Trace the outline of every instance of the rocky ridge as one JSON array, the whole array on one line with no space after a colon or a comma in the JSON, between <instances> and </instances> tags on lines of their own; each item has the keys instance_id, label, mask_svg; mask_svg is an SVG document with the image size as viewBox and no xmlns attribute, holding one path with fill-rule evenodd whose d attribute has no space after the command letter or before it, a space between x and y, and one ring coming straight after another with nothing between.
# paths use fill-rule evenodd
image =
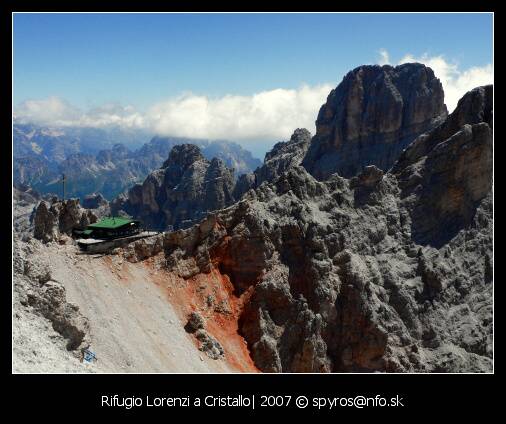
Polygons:
<instances>
[{"instance_id":1,"label":"rocky ridge","mask_svg":"<svg viewBox=\"0 0 506 424\"><path fill-rule=\"evenodd\" d=\"M239 321L239 330L246 340L256 366L264 372L407 372L490 372L492 368L492 243L492 87L480 87L464 96L457 108L445 121L416 139L387 174L374 165L367 166L356 176L350 179L334 174L324 181L317 181L303 166L293 166L275 178L246 193L241 201L228 208L210 214L197 225L185 230L161 234L149 241L143 240L132 244L126 252L128 260L135 262L160 253L164 255L167 270L184 280L217 272L231 281L237 296L249 293ZM320 144L318 135L311 146Z\"/></svg>"},{"instance_id":2,"label":"rocky ridge","mask_svg":"<svg viewBox=\"0 0 506 424\"><path fill-rule=\"evenodd\" d=\"M247 191L260 185L265 181L272 181L292 166L300 164L311 141L311 134L305 129L296 129L289 141L277 143L271 152L267 153L264 164L252 173L242 175L235 182L233 169L227 168L220 159L214 158L210 161L204 158L199 147L191 144L176 146L172 149L167 160L162 164L161 168L151 173L142 184L137 184L124 195L118 196L110 205L112 214L126 214L142 220L148 227L163 230L173 228L177 229L191 226L204 217L208 212L229 206L241 198Z\"/></svg>"},{"instance_id":3,"label":"rocky ridge","mask_svg":"<svg viewBox=\"0 0 506 424\"><path fill-rule=\"evenodd\" d=\"M464 95L452 115L431 115L440 105L438 82L426 67L409 65L402 67L361 67L348 87L334 90L343 93L346 102L328 102L322 109L335 107L332 134L339 134L338 151L324 142L326 129L312 138L306 130L297 129L289 142L277 144L267 155L263 166L234 182L233 171L216 159L206 160L197 146L185 145L173 149L161 168L112 204L113 208L123 209L153 225L180 229L136 242L114 254L124 256L134 269L149 269L155 262L164 280L190 299L187 329L194 337L199 349L213 359L222 359L232 333L239 337L236 352L243 336L256 367L265 372L491 372L493 365L493 275L492 86L479 87ZM17 320L27 312L45 317L76 358L89 343L89 326L78 307L66 301L65 289L43 265L30 259L40 243L36 240L21 241L15 234L14 283ZM94 212L84 210L77 199L41 201L32 218L35 236L44 242L67 240L64 235L97 219L97 211L107 206L98 194L86 199L86 206L98 206ZM373 114L368 107L354 117L349 114L361 89L368 95L388 92L386 104ZM378 111L395 117L401 103L401 126L393 131L372 125ZM35 192L16 190L14 196L15 207L31 205L41 197ZM343 152L358 160L359 165L338 163ZM358 129L358 138L349 137L348 119ZM419 88L406 98L403 83ZM377 156L369 146L382 146ZM227 360L235 359L228 349ZM225 332L219 327L228 321Z\"/></svg>"},{"instance_id":4,"label":"rocky ridge","mask_svg":"<svg viewBox=\"0 0 506 424\"><path fill-rule=\"evenodd\" d=\"M241 175L238 180L234 189L234 197L239 200L248 190L256 188L265 181L272 181L292 166L300 165L309 146L311 141L311 135L308 130L299 128L294 131L289 141L276 143L272 150L266 154L263 165L259 167L252 173Z\"/></svg>"}]
</instances>

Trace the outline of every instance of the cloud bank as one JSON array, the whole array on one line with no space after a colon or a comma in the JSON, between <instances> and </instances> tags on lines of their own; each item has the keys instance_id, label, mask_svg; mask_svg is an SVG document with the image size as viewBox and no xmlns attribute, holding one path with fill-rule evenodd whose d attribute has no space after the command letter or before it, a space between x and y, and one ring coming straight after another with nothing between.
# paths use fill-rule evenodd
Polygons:
<instances>
[{"instance_id":1,"label":"cloud bank","mask_svg":"<svg viewBox=\"0 0 506 424\"><path fill-rule=\"evenodd\" d=\"M85 111L80 110L62 99L55 97L39 100L31 100L21 103L15 110L15 120L21 122L55 126L89 126L93 127L120 126L131 128L145 128L159 134L195 138L242 140L276 140L287 139L297 127L304 127L314 132L317 113L333 86L328 83L315 86L304 85L297 89L277 89L259 92L249 96L227 95L215 98L189 93L153 105L142 113L130 106L111 104Z\"/></svg>"},{"instance_id":2,"label":"cloud bank","mask_svg":"<svg viewBox=\"0 0 506 424\"><path fill-rule=\"evenodd\" d=\"M85 112L67 102L67 101L58 97L49 97L49 98L37 100L28 100L23 102L14 109L14 118L16 122L61 127L73 126L78 127L99 127L118 126L130 128L142 128L146 126L146 120L144 116L138 112L131 106L123 106L116 104L108 104L93 108Z\"/></svg>"},{"instance_id":3,"label":"cloud bank","mask_svg":"<svg viewBox=\"0 0 506 424\"><path fill-rule=\"evenodd\" d=\"M124 106L112 103L84 111L57 97L51 97L40 100L28 100L15 107L14 116L16 121L56 127L74 126L83 127L99 127L117 126L125 128L145 129L158 134L192 138L229 139L247 144L265 141L287 140L296 128L304 127L314 133L317 114L329 93L337 84L326 83L314 86L304 85L296 89L277 89L259 92L248 96L230 95L213 98L192 93L182 95L154 104L146 110L141 112L132 106ZM450 112L454 109L459 99L468 91L477 86L492 83L493 79L492 65L462 69L457 63L446 60L444 56L430 56L426 54L418 57L406 53L396 64L411 62L419 62L431 67L442 83L445 93L445 102ZM385 49L380 49L378 64L392 64L389 52Z\"/></svg>"},{"instance_id":4,"label":"cloud bank","mask_svg":"<svg viewBox=\"0 0 506 424\"><path fill-rule=\"evenodd\" d=\"M430 56L427 54L417 57L410 54L406 54L395 64L400 64L410 62L417 62L422 63L432 68L436 76L442 83L445 95L445 102L450 113L454 110L459 100L465 93L478 86L489 84L493 84L493 68L491 64L480 67L473 67L466 69L460 69L458 63L448 61L443 55L435 56ZM378 62L380 65L391 64L390 55L386 49L380 49Z\"/></svg>"}]
</instances>

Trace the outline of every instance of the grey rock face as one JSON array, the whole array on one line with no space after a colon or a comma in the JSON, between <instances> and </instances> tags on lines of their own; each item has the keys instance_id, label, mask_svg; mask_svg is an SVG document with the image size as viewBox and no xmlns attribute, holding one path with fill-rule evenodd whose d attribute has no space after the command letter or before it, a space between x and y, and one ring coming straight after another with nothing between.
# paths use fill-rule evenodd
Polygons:
<instances>
[{"instance_id":1,"label":"grey rock face","mask_svg":"<svg viewBox=\"0 0 506 424\"><path fill-rule=\"evenodd\" d=\"M146 226L155 229L165 229L171 226L175 228L186 228L204 217L208 211L224 208L235 201L232 192L234 184L233 170L227 168L221 160L215 158L210 161L204 158L197 146L185 144L173 148L168 158L164 163L161 169L156 170L149 175L142 185L139 184L130 189L127 196L117 200L111 204L112 211L115 215L121 210L142 220Z\"/></svg>"},{"instance_id":2,"label":"grey rock face","mask_svg":"<svg viewBox=\"0 0 506 424\"><path fill-rule=\"evenodd\" d=\"M28 305L35 309L40 314L51 321L55 330L67 339L67 350L74 351L87 348L89 344L89 325L87 319L82 316L77 305L67 302L65 287L56 282L48 281L41 289L36 292L33 291L28 294Z\"/></svg>"},{"instance_id":3,"label":"grey rock face","mask_svg":"<svg viewBox=\"0 0 506 424\"><path fill-rule=\"evenodd\" d=\"M439 247L451 239L462 228L470 225L480 202L492 189L492 85L473 89L460 100L455 110L442 125L420 137L408 147L392 171L398 176L402 192L401 196L412 211L412 236L419 244L428 244Z\"/></svg>"},{"instance_id":4,"label":"grey rock face","mask_svg":"<svg viewBox=\"0 0 506 424\"><path fill-rule=\"evenodd\" d=\"M263 165L257 168L253 173L241 175L238 180L234 189L234 198L239 199L249 190L257 187L265 181L271 182L288 169L301 163L311 142L311 135L308 130L299 128L294 131L289 141L276 143L272 150L266 154Z\"/></svg>"},{"instance_id":5,"label":"grey rock face","mask_svg":"<svg viewBox=\"0 0 506 424\"><path fill-rule=\"evenodd\" d=\"M240 199L248 190L256 188L256 175L253 171L253 173L244 174L240 176L236 182L235 187L234 185L233 195L235 199Z\"/></svg>"},{"instance_id":6,"label":"grey rock face","mask_svg":"<svg viewBox=\"0 0 506 424\"><path fill-rule=\"evenodd\" d=\"M73 229L83 229L88 225L97 221L97 217L92 211L82 208L79 204L79 199L69 199L64 201L57 200L53 202L41 201L36 208L33 220L34 230L34 237L44 242L55 241L63 234L71 235Z\"/></svg>"},{"instance_id":7,"label":"grey rock face","mask_svg":"<svg viewBox=\"0 0 506 424\"><path fill-rule=\"evenodd\" d=\"M141 239L139 243L130 244L124 248L125 250L125 255L127 259L132 262L137 262L144 259L151 257L161 252L163 247L162 243L160 239L155 237L148 237L150 238Z\"/></svg>"},{"instance_id":8,"label":"grey rock face","mask_svg":"<svg viewBox=\"0 0 506 424\"><path fill-rule=\"evenodd\" d=\"M45 242L51 241L57 239L58 235L58 218L57 214L50 210L50 206L46 201L41 201L36 209L36 212L34 218L34 238L42 240Z\"/></svg>"},{"instance_id":9,"label":"grey rock face","mask_svg":"<svg viewBox=\"0 0 506 424\"><path fill-rule=\"evenodd\" d=\"M348 73L336 89L332 90L325 104L321 107L316 123L316 134L303 161L303 166L316 178L320 180L328 178L333 172L348 178L358 174L366 165L374 165L385 171L391 167L402 152L417 136L436 126L446 118L447 110L443 101L444 95L441 83L430 68L418 63L408 63L396 67L388 66L362 66Z\"/></svg>"},{"instance_id":10,"label":"grey rock face","mask_svg":"<svg viewBox=\"0 0 506 424\"><path fill-rule=\"evenodd\" d=\"M159 238L170 271L184 278L218 272L230 278L237 296L248 293L239 322L239 330L246 340L256 366L264 372L357 372L370 371L397 372L490 372L492 368L492 301L493 269L491 167L491 88L486 87L471 91L442 125L416 140L389 173L375 166L368 166L352 180L333 175L325 181L318 181L301 166L291 167L274 180L246 193L241 201L226 209L211 214L199 224L186 230L161 234Z\"/></svg>"},{"instance_id":11,"label":"grey rock face","mask_svg":"<svg viewBox=\"0 0 506 424\"><path fill-rule=\"evenodd\" d=\"M311 135L308 130L299 128L294 131L289 141L277 143L270 152L266 154L263 166L257 169L257 186L266 181L272 181L290 168L300 164L311 142Z\"/></svg>"},{"instance_id":12,"label":"grey rock face","mask_svg":"<svg viewBox=\"0 0 506 424\"><path fill-rule=\"evenodd\" d=\"M23 307L48 319L51 323L54 329L66 339L66 348L74 353L75 357L80 357L83 350L90 346L89 324L87 318L83 316L78 306L67 300L65 287L59 283L53 280L48 265L34 260L31 254L34 243L41 243L32 239L27 244L15 239L13 260L14 276L13 287L17 298Z\"/></svg>"}]
</instances>

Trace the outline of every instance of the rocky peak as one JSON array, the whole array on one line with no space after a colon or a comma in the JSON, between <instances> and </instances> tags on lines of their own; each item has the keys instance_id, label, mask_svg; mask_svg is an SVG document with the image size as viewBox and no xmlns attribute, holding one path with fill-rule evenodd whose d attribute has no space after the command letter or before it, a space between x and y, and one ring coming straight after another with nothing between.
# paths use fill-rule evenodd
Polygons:
<instances>
[{"instance_id":1,"label":"rocky peak","mask_svg":"<svg viewBox=\"0 0 506 424\"><path fill-rule=\"evenodd\" d=\"M177 145L173 147L169 154L169 158L163 163L162 168L177 167L184 171L192 164L197 161L206 161L200 150L196 145L190 144L183 144L181 145Z\"/></svg>"},{"instance_id":2,"label":"rocky peak","mask_svg":"<svg viewBox=\"0 0 506 424\"><path fill-rule=\"evenodd\" d=\"M311 140L311 133L307 129L303 128L297 128L291 136L289 141L276 143L270 151L266 153L265 158L266 163L273 159L278 159L281 155L286 154L292 155L296 151L301 151L306 150Z\"/></svg>"},{"instance_id":3,"label":"rocky peak","mask_svg":"<svg viewBox=\"0 0 506 424\"><path fill-rule=\"evenodd\" d=\"M289 141L276 143L272 149L265 155L264 164L255 170L254 173L241 175L237 182L234 192L235 199L239 199L247 191L252 188L256 188L265 181L271 182L290 168L300 164L311 142L311 134L307 129L299 128L294 131Z\"/></svg>"},{"instance_id":4,"label":"rocky peak","mask_svg":"<svg viewBox=\"0 0 506 424\"><path fill-rule=\"evenodd\" d=\"M228 170L228 169L225 165L224 161L218 158L212 158L209 165L208 172L209 173L213 173L220 172L220 170Z\"/></svg>"},{"instance_id":5,"label":"rocky peak","mask_svg":"<svg viewBox=\"0 0 506 424\"><path fill-rule=\"evenodd\" d=\"M430 68L418 63L408 63L395 67L373 65L361 66L348 73L340 84L329 95L325 104L321 107L316 123L316 134L303 161L303 166L314 176L319 179L327 179L333 172L349 178L357 174L367 165L374 165L385 171L390 168L407 145L411 143L415 137L439 124L447 115L442 86Z\"/></svg>"},{"instance_id":6,"label":"rocky peak","mask_svg":"<svg viewBox=\"0 0 506 424\"><path fill-rule=\"evenodd\" d=\"M195 168L201 166L207 167L209 163L204 157L197 146L189 144L175 145L169 153L169 157L162 165L160 172L155 172L149 175L148 178L152 177L156 173L159 177L164 176L165 184L167 186L176 186L186 173L192 174L195 173Z\"/></svg>"},{"instance_id":7,"label":"rocky peak","mask_svg":"<svg viewBox=\"0 0 506 424\"><path fill-rule=\"evenodd\" d=\"M129 190L127 196L117 199L111 204L112 212L116 214L122 211L143 221L145 225L153 229L182 228L188 227L204 217L207 212L226 207L235 201L232 192L234 184L234 171L226 166L221 159L214 158L210 161L206 160L198 147L190 144L173 146L168 158L160 169L153 171L142 184L137 184Z\"/></svg>"}]
</instances>

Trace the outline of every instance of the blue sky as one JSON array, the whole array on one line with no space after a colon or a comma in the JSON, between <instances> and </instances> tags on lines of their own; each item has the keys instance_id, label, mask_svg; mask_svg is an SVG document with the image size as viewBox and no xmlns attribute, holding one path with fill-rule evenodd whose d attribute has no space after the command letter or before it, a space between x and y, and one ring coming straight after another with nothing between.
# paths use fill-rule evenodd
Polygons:
<instances>
[{"instance_id":1,"label":"blue sky","mask_svg":"<svg viewBox=\"0 0 506 424\"><path fill-rule=\"evenodd\" d=\"M228 96L249 96L278 89L298 90L303 86L336 86L347 71L362 64L378 63L381 59L380 50L385 48L389 61L395 64L407 55L428 60L439 57L452 67L454 81L468 69L489 67L492 62L492 14L15 14L14 19L14 107L33 100L59 99L78 114L91 108L100 108L105 104L126 105L144 113L155 105L186 95L204 96L210 101Z\"/></svg>"},{"instance_id":2,"label":"blue sky","mask_svg":"<svg viewBox=\"0 0 506 424\"><path fill-rule=\"evenodd\" d=\"M387 48L393 58L407 53L436 55L443 54L465 67L484 65L492 62L492 16L486 14L191 14L18 14L14 20L14 37L15 103L26 99L58 95L79 106L112 101L135 103L142 106L186 90L214 96L228 93L245 94L281 87L295 87L303 83L339 82L345 72L361 64L375 62L379 48Z\"/></svg>"}]
</instances>

